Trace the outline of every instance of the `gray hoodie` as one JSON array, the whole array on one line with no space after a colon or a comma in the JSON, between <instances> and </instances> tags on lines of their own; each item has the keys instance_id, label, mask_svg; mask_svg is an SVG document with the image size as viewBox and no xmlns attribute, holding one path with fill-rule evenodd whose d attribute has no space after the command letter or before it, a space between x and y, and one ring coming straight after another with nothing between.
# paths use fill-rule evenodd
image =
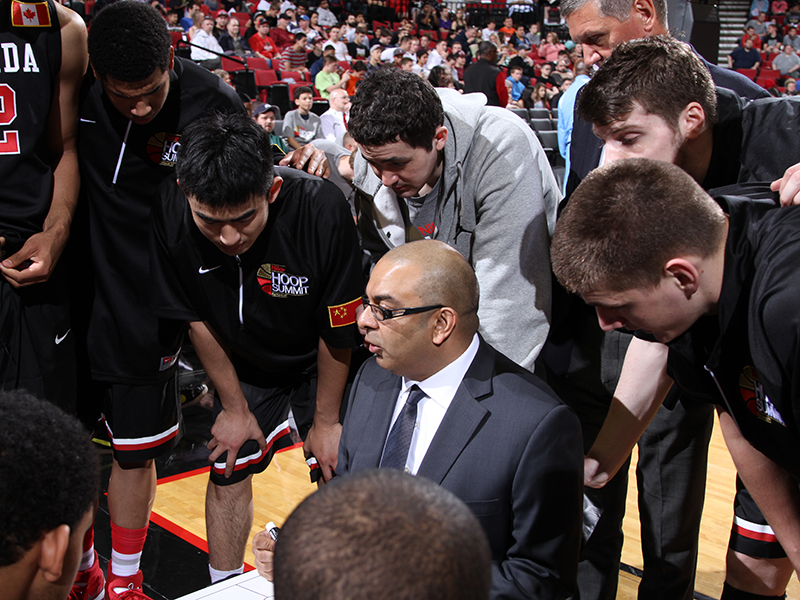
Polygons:
<instances>
[{"instance_id":1,"label":"gray hoodie","mask_svg":"<svg viewBox=\"0 0 800 600\"><path fill-rule=\"evenodd\" d=\"M480 310L481 333L490 344L519 364L531 371L548 333L551 296L551 277L549 247L561 195L547 159L535 134L522 119L505 109L486 106L486 97L479 93L462 95L452 89L437 89L444 108L444 124L449 133L444 150L444 168L440 184L444 188L436 212L436 238L456 248L474 266L481 290ZM394 192L382 184L359 152L356 157L354 183L363 201L359 224L365 239L379 240L380 249L365 249L373 265L384 252L400 244L420 237L407 221L407 210L401 210Z\"/></svg>"}]
</instances>

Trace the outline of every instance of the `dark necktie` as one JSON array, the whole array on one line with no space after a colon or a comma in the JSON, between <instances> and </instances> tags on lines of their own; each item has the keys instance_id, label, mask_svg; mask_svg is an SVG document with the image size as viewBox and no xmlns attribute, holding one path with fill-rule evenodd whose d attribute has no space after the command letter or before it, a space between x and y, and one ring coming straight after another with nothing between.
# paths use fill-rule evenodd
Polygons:
<instances>
[{"instance_id":1,"label":"dark necktie","mask_svg":"<svg viewBox=\"0 0 800 600\"><path fill-rule=\"evenodd\" d=\"M379 468L385 468L404 469L406 464L417 416L417 403L427 395L415 384L411 389L406 401L388 436L382 459Z\"/></svg>"}]
</instances>

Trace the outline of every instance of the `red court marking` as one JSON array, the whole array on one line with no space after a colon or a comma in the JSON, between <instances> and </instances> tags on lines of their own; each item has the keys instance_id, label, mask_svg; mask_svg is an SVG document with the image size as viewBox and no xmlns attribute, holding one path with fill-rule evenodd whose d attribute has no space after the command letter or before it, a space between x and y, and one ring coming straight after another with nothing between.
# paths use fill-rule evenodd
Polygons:
<instances>
[{"instance_id":1,"label":"red court marking","mask_svg":"<svg viewBox=\"0 0 800 600\"><path fill-rule=\"evenodd\" d=\"M208 553L208 544L206 540L194 534L154 511L151 511L150 521L203 551ZM158 485L175 481L201 474L208 473L211 465L176 475L162 478L157 481ZM302 447L302 443L298 443L290 447L277 451L276 454L297 448ZM244 572L248 572L255 569L252 565L245 563L244 568Z\"/></svg>"}]
</instances>

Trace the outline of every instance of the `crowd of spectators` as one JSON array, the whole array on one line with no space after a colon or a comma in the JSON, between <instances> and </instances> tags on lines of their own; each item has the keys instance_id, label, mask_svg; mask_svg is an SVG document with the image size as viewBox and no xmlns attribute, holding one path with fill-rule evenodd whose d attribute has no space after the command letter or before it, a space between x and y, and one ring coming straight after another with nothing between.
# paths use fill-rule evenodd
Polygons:
<instances>
[{"instance_id":1,"label":"crowd of spectators","mask_svg":"<svg viewBox=\"0 0 800 600\"><path fill-rule=\"evenodd\" d=\"M797 28L800 24L800 3L794 1L790 4L785 0L753 0L739 45L728 56L728 66L755 80L774 96L793 96L797 94L795 80L800 69L800 38L797 34Z\"/></svg>"},{"instance_id":2,"label":"crowd of spectators","mask_svg":"<svg viewBox=\"0 0 800 600\"><path fill-rule=\"evenodd\" d=\"M538 108L557 109L557 102L574 78L573 67L582 57L581 46L573 43L562 29L551 27L545 32L537 4L524 1L510 4L507 15L467 13L462 7L453 10L427 2L411 9L380 0L331 4L323 0L315 6L305 1L294 3L290 0L252 3L242 0L226 0L221 7L216 0L191 0L183 10L164 10L170 28L182 32L192 47L191 58L211 71L220 67L219 54L267 59L269 69L301 73L303 81L289 82L309 84L313 97L327 99L331 91L340 87L352 95L362 76L380 68L393 67L414 72L437 86L465 91L464 71L478 61L478 47L481 42L491 42L498 49L494 63L501 71L498 81L498 99L490 102L511 108ZM326 54L332 54L336 62L324 62ZM290 105L295 101L293 90L289 98Z\"/></svg>"}]
</instances>

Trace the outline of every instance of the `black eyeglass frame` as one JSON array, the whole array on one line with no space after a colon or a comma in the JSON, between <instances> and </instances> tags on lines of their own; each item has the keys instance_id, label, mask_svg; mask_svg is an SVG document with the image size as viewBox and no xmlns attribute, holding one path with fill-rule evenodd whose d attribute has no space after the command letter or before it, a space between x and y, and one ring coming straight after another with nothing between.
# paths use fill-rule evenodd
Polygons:
<instances>
[{"instance_id":1,"label":"black eyeglass frame","mask_svg":"<svg viewBox=\"0 0 800 600\"><path fill-rule=\"evenodd\" d=\"M436 305L408 308L399 308L391 309L370 303L367 296L362 296L362 305L366 308L370 308L375 319L380 322L398 317L426 312L444 307L444 305Z\"/></svg>"}]
</instances>

